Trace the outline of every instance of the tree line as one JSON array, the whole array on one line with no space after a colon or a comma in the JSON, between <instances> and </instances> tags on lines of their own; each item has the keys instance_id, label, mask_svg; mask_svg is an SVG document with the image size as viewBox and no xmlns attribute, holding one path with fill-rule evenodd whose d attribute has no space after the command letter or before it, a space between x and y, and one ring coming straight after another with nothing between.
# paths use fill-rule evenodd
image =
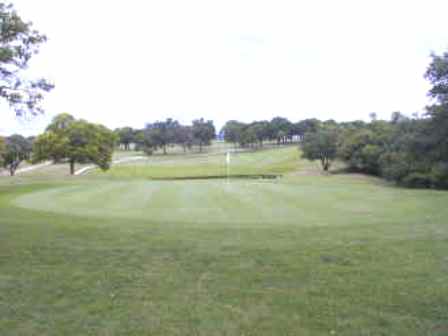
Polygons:
<instances>
[{"instance_id":1,"label":"tree line","mask_svg":"<svg viewBox=\"0 0 448 336\"><path fill-rule=\"evenodd\" d=\"M196 145L201 152L203 146L209 146L211 142L216 136L216 131L212 121L205 121L201 119L194 120L191 125L184 126L174 119L166 119L166 121L158 121L148 125L143 129L134 129L130 127L119 128L114 131L118 139L119 146L125 150L130 150L131 147L151 152L160 148L165 154L168 147L176 145L181 146L185 151L190 150ZM228 121L222 128L219 133L225 141L243 148L261 148L266 141L272 141L278 144L286 144L296 141L300 141L306 132L312 132L322 125L331 125L336 123L332 120L322 122L316 119L307 119L294 123L283 117L276 117L269 121L255 121L251 123L245 123L234 120Z\"/></svg>"},{"instance_id":2,"label":"tree line","mask_svg":"<svg viewBox=\"0 0 448 336\"><path fill-rule=\"evenodd\" d=\"M262 148L265 141L275 141L278 145L290 143L294 141L300 141L307 132L314 132L323 123L317 119L307 119L294 123L283 117L276 117L269 121L255 121L251 123L245 123L234 120L228 121L221 130L225 141L241 147ZM333 124L335 122L330 120L331 121L323 122Z\"/></svg>"},{"instance_id":3,"label":"tree line","mask_svg":"<svg viewBox=\"0 0 448 336\"><path fill-rule=\"evenodd\" d=\"M117 144L125 150L142 150L150 156L157 150L162 150L163 154L167 154L168 148L177 145L183 148L184 152L191 149L196 146L201 153L204 146L210 146L213 140L216 136L216 131L213 121L209 120L205 120L202 118L193 120L191 125L182 125L179 121L169 118L164 121L158 121L146 124L145 129L134 129L130 127L119 128L114 130L117 140Z\"/></svg>"},{"instance_id":4,"label":"tree line","mask_svg":"<svg viewBox=\"0 0 448 336\"><path fill-rule=\"evenodd\" d=\"M8 170L11 176L14 176L17 169L22 162L27 161L34 163L45 161L51 161L55 163L61 163L65 162L69 164L70 174L75 174L75 164L93 164L106 171L111 165L113 153L116 147L121 145L125 150L131 150L131 144L137 146L136 150L141 150L150 156L155 151L161 149L165 155L169 146L176 145L182 146L186 152L196 145L201 153L204 146L209 146L215 137L215 128L212 121L207 121L201 118L193 121L191 126L185 126L172 119L147 124L143 130L135 130L129 127L120 128L113 131L102 125L91 123L85 120L74 118L71 114L63 113L55 116L42 135L26 138L17 134L4 138L0 137L0 165Z\"/></svg>"},{"instance_id":5,"label":"tree line","mask_svg":"<svg viewBox=\"0 0 448 336\"><path fill-rule=\"evenodd\" d=\"M371 116L371 122L367 123L361 121L336 124L318 128L315 132L306 133L302 144L303 157L313 160L320 160L324 170L328 170L333 160L339 159L345 162L349 170L379 176L407 187L448 189L448 52L441 55L432 55L432 61L425 74L432 86L429 94L433 99L433 104L426 108L426 113L422 116L414 115L410 117L394 111L389 121L377 120L375 114Z\"/></svg>"}]
</instances>

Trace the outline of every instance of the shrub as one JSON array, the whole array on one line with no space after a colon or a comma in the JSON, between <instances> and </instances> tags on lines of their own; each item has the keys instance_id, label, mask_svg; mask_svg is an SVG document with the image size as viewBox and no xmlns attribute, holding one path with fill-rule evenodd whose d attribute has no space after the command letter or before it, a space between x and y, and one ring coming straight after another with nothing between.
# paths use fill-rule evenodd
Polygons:
<instances>
[{"instance_id":1,"label":"shrub","mask_svg":"<svg viewBox=\"0 0 448 336\"><path fill-rule=\"evenodd\" d=\"M411 188L431 188L433 184L433 178L431 174L419 173L415 172L410 174L403 178L401 184L404 186Z\"/></svg>"},{"instance_id":2,"label":"shrub","mask_svg":"<svg viewBox=\"0 0 448 336\"><path fill-rule=\"evenodd\" d=\"M446 162L440 162L434 166L431 171L432 175L433 183L436 188L441 188L445 189L448 188L448 163Z\"/></svg>"}]
</instances>

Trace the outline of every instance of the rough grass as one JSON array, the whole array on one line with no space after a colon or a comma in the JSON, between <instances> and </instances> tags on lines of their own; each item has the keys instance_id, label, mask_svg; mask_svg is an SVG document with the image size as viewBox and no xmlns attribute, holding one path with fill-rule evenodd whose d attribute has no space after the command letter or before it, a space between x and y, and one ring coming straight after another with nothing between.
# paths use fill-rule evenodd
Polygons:
<instances>
[{"instance_id":1,"label":"rough grass","mask_svg":"<svg viewBox=\"0 0 448 336\"><path fill-rule=\"evenodd\" d=\"M0 180L0 335L428 335L446 335L448 330L448 192L397 189L368 179L343 175L329 176L290 174L277 181L189 181L163 182L131 177L126 173L126 177L90 176L65 180L45 180L26 177ZM255 167L272 164L260 152L246 157ZM311 169L307 162L296 162L295 170ZM288 168L273 160L280 170Z\"/></svg>"}]
</instances>

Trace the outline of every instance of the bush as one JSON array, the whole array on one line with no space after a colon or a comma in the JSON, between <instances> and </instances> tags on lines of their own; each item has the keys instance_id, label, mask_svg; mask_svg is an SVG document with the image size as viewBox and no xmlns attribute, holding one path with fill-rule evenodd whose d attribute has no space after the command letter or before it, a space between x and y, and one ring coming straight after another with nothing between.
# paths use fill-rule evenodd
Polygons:
<instances>
[{"instance_id":1,"label":"bush","mask_svg":"<svg viewBox=\"0 0 448 336\"><path fill-rule=\"evenodd\" d=\"M143 152L144 151L146 155L150 156L153 155L154 151L153 147L146 146L143 148Z\"/></svg>"},{"instance_id":2,"label":"bush","mask_svg":"<svg viewBox=\"0 0 448 336\"><path fill-rule=\"evenodd\" d=\"M432 173L433 183L436 188L440 188L447 189L448 187L448 163L444 162L439 162L439 163L435 165L432 169Z\"/></svg>"},{"instance_id":3,"label":"bush","mask_svg":"<svg viewBox=\"0 0 448 336\"><path fill-rule=\"evenodd\" d=\"M412 173L403 178L401 184L407 187L412 188L431 188L433 184L433 178L431 174L419 173Z\"/></svg>"},{"instance_id":4,"label":"bush","mask_svg":"<svg viewBox=\"0 0 448 336\"><path fill-rule=\"evenodd\" d=\"M410 167L408 159L404 153L392 152L385 152L379 159L379 164L381 168L381 176L387 179L399 182L403 180L407 176L411 173Z\"/></svg>"}]
</instances>

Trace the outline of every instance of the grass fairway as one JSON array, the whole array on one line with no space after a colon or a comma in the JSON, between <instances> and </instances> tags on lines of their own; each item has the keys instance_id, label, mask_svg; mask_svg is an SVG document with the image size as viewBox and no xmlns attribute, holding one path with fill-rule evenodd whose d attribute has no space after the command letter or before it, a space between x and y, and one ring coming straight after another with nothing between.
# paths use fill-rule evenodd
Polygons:
<instances>
[{"instance_id":1,"label":"grass fairway","mask_svg":"<svg viewBox=\"0 0 448 336\"><path fill-rule=\"evenodd\" d=\"M220 152L203 154L199 153L191 155L179 155L169 156L159 155L150 157L146 160L137 163L135 162L115 166L106 173L96 172L99 175L122 178L126 177L139 178L161 179L197 177L226 176L227 171L225 162L226 152ZM232 153L229 175L251 175L274 174L280 175L297 169L299 165L299 153L296 146L273 149L267 149L255 152Z\"/></svg>"},{"instance_id":2,"label":"grass fairway","mask_svg":"<svg viewBox=\"0 0 448 336\"><path fill-rule=\"evenodd\" d=\"M231 161L244 173L280 172L286 176L278 180L240 180L150 181L148 177L188 176L202 166L189 157L163 158L140 164L117 166L111 172L63 180L23 177L14 179L0 178L0 335L339 335L446 335L448 331L448 192L407 190L391 187L369 178L343 175L323 176L308 173L314 166L297 160L298 153L290 148L242 155L241 163ZM172 158L183 167L176 170L167 162ZM213 157L204 160L216 167L221 162Z\"/></svg>"}]
</instances>

